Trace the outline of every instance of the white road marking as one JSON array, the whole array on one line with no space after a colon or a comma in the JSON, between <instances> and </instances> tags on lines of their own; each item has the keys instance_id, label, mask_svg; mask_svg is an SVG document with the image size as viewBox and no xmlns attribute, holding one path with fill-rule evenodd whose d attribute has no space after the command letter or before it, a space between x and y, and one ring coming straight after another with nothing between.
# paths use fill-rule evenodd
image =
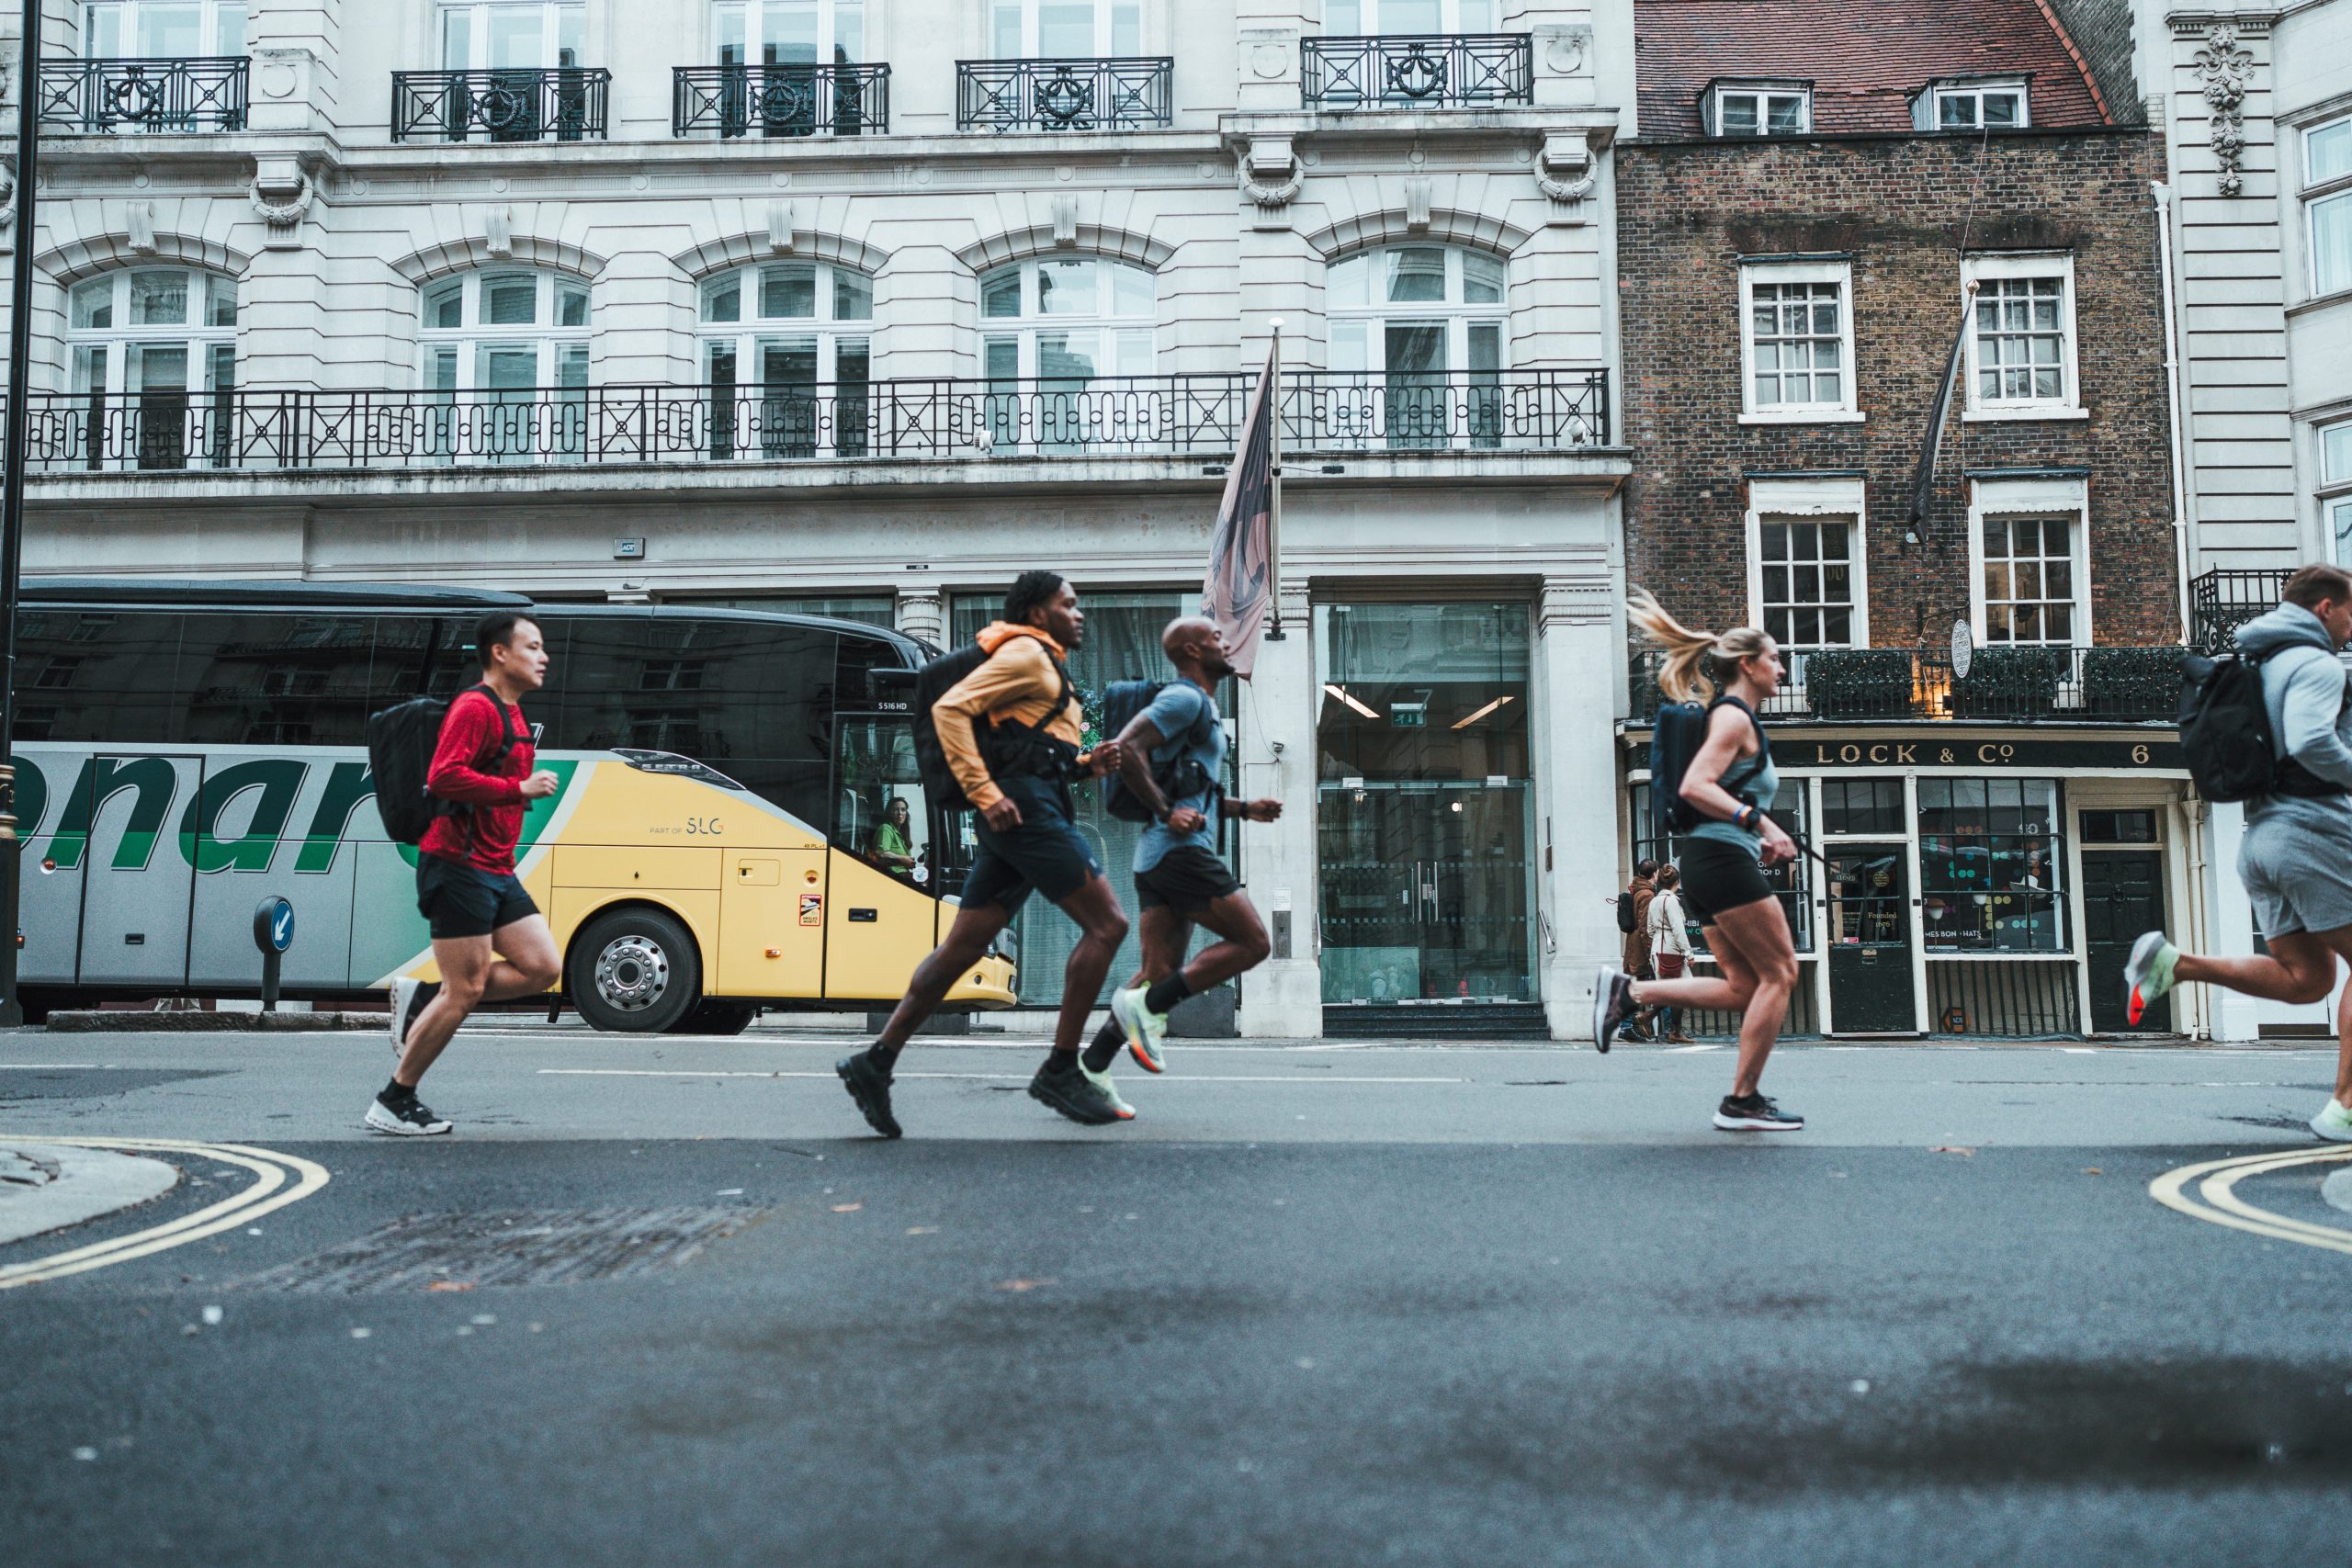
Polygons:
<instances>
[{"instance_id":1,"label":"white road marking","mask_svg":"<svg viewBox=\"0 0 2352 1568\"><path fill-rule=\"evenodd\" d=\"M1445 1077L1349 1077L1321 1076L1300 1077L1283 1075L1186 1075L1180 1077L1134 1077L1122 1083L1272 1083L1310 1085L1346 1084L1464 1084L1473 1080ZM537 1069L539 1076L642 1077L692 1078L783 1078L833 1079L838 1076L831 1071L775 1070L573 1069ZM894 1080L917 1079L1028 1082L1035 1074L958 1073L939 1071L903 1071L893 1074Z\"/></svg>"}]
</instances>

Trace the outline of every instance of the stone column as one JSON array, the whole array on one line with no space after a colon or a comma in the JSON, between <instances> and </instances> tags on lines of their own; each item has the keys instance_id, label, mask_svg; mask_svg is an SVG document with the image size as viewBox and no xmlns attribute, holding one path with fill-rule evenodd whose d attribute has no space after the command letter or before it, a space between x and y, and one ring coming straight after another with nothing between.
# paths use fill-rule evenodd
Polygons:
<instances>
[{"instance_id":1,"label":"stone column","mask_svg":"<svg viewBox=\"0 0 2352 1568\"><path fill-rule=\"evenodd\" d=\"M1595 969L1622 950L1611 898L1619 885L1614 711L1623 679L1611 580L1603 553L1595 549L1589 569L1544 577L1538 605L1533 654L1532 743L1536 805L1532 843L1540 915L1537 945L1538 988L1554 1038L1571 1039L1589 1028Z\"/></svg>"},{"instance_id":2,"label":"stone column","mask_svg":"<svg viewBox=\"0 0 2352 1568\"><path fill-rule=\"evenodd\" d=\"M943 594L935 587L902 587L897 592L896 617L898 628L907 634L943 648L946 642L946 621Z\"/></svg>"},{"instance_id":3,"label":"stone column","mask_svg":"<svg viewBox=\"0 0 2352 1568\"><path fill-rule=\"evenodd\" d=\"M1322 994L1319 964L1317 763L1317 676L1306 581L1286 580L1279 585L1284 638L1262 644L1250 682L1240 696L1244 710L1238 726L1238 785L1244 799L1271 795L1284 801L1285 812L1276 824L1246 826L1245 869L1250 895L1276 942L1272 957L1240 981L1240 1031L1245 1037L1316 1038L1322 1033Z\"/></svg>"}]
</instances>

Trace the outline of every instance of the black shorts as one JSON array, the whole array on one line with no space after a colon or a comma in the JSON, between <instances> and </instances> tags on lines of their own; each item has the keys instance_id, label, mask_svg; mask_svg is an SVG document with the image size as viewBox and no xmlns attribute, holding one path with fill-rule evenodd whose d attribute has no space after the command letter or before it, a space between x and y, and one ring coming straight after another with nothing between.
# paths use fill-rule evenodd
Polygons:
<instances>
[{"instance_id":1,"label":"black shorts","mask_svg":"<svg viewBox=\"0 0 2352 1568\"><path fill-rule=\"evenodd\" d=\"M964 908L998 904L1009 916L1017 913L1034 889L1057 904L1102 872L1102 865L1074 823L1075 812L1069 784L1059 781L1025 777L1000 783L1003 792L1021 809L1022 823L1008 832L999 833L981 816L976 824L979 848L960 896Z\"/></svg>"},{"instance_id":2,"label":"black shorts","mask_svg":"<svg viewBox=\"0 0 2352 1568\"><path fill-rule=\"evenodd\" d=\"M515 921L541 913L536 903L514 874L489 873L472 865L421 851L417 865L417 901L435 939L483 937Z\"/></svg>"},{"instance_id":3,"label":"black shorts","mask_svg":"<svg viewBox=\"0 0 2352 1568\"><path fill-rule=\"evenodd\" d=\"M1776 896L1759 866L1757 852L1710 839L1687 839L1680 840L1678 864L1681 878L1679 889L1687 914L1702 925L1713 924L1723 913Z\"/></svg>"},{"instance_id":4,"label":"black shorts","mask_svg":"<svg viewBox=\"0 0 2352 1568\"><path fill-rule=\"evenodd\" d=\"M1134 878L1139 907L1147 910L1156 907L1169 907L1184 915L1203 910L1214 900L1238 891L1242 885L1216 854L1199 844L1172 847L1148 870L1136 872Z\"/></svg>"}]
</instances>

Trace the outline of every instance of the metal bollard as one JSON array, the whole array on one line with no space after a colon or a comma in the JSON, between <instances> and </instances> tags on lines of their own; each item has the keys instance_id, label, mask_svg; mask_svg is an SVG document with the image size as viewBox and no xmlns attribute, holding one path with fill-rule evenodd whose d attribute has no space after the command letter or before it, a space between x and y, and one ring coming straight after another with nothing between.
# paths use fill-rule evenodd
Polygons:
<instances>
[{"instance_id":1,"label":"metal bollard","mask_svg":"<svg viewBox=\"0 0 2352 1568\"><path fill-rule=\"evenodd\" d=\"M293 941L295 919L291 903L283 897L275 896L264 898L256 908L254 924L254 939L262 957L261 1003L264 1012L276 1012L279 997L281 961Z\"/></svg>"}]
</instances>

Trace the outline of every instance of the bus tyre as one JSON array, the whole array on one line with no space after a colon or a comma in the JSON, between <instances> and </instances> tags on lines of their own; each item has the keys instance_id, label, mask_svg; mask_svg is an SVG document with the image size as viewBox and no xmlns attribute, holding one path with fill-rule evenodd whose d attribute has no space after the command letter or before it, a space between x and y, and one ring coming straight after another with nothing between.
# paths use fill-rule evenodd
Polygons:
<instances>
[{"instance_id":1,"label":"bus tyre","mask_svg":"<svg viewBox=\"0 0 2352 1568\"><path fill-rule=\"evenodd\" d=\"M724 998L705 998L669 1029L669 1032L684 1034L734 1035L743 1032L757 1016L759 1010L755 1003Z\"/></svg>"},{"instance_id":2,"label":"bus tyre","mask_svg":"<svg viewBox=\"0 0 2352 1568\"><path fill-rule=\"evenodd\" d=\"M693 936L679 919L657 908L637 908L610 911L591 920L572 942L566 989L577 1011L595 1029L612 1032L657 1032L676 1029L700 1001L700 957Z\"/></svg>"}]
</instances>

